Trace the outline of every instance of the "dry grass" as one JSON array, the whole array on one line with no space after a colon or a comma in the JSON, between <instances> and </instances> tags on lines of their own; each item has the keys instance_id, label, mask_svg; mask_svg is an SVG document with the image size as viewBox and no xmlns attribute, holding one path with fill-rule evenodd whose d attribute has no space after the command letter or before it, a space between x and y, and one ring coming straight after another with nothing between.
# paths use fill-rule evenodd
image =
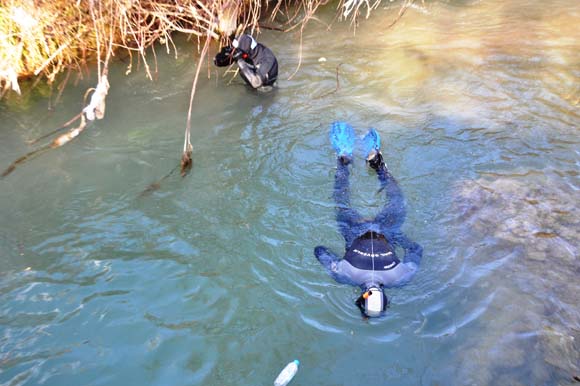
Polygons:
<instances>
[{"instance_id":1,"label":"dry grass","mask_svg":"<svg viewBox=\"0 0 580 386\"><path fill-rule=\"evenodd\" d=\"M260 29L259 21L268 18L279 25L275 28L287 32L299 27L301 32L308 21L316 18L315 13L320 6L326 4L330 0L278 0L270 3L259 0L5 0L0 0L0 97L9 89L19 92L18 79L41 76L52 83L57 75L66 69L82 71L89 61L97 60L100 75L102 63L106 67L110 56L121 51L126 51L133 60L135 55L143 66L148 77L153 78L151 63L155 63L154 51L146 49L155 43L162 43L168 52L176 52L172 39L173 32L185 33L197 38L197 49L201 47L201 42L206 36L225 42L229 36L245 31L255 32ZM355 20L362 6L367 6L367 13L378 6L381 0L341 0L338 4L340 18ZM126 72L132 71L132 59ZM154 57L148 58L148 52Z\"/></svg>"},{"instance_id":2,"label":"dry grass","mask_svg":"<svg viewBox=\"0 0 580 386\"><path fill-rule=\"evenodd\" d=\"M228 36L239 30L248 28L253 30L257 28L262 9L260 0L234 1L230 0L56 0L0 0L0 91L13 90L19 92L18 79L42 75L51 83L59 73L68 68L81 71L88 61L97 59L100 66L108 55L124 50L131 56L139 55L148 76L152 77L146 48L159 41L169 52L174 48L171 36L175 32L185 33L199 38L208 35L215 39Z\"/></svg>"}]
</instances>

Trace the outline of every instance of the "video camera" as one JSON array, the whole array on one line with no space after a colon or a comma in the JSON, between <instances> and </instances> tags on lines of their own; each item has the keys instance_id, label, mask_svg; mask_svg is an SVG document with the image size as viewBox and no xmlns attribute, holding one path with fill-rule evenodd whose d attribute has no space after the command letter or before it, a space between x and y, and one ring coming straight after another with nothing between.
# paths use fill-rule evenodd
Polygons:
<instances>
[{"instance_id":1,"label":"video camera","mask_svg":"<svg viewBox=\"0 0 580 386\"><path fill-rule=\"evenodd\" d=\"M229 46L224 46L220 52L218 52L214 58L214 64L219 67L223 67L231 65L235 60L234 59L232 53L234 49L233 47Z\"/></svg>"}]
</instances>

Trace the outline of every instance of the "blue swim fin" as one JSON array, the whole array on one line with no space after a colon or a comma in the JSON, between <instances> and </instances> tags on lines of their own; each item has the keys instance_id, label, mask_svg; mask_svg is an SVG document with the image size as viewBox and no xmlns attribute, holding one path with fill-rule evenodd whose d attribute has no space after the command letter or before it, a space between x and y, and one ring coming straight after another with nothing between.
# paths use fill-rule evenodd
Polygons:
<instances>
[{"instance_id":1,"label":"blue swim fin","mask_svg":"<svg viewBox=\"0 0 580 386\"><path fill-rule=\"evenodd\" d=\"M330 134L330 141L338 156L345 156L352 157L352 155L356 138L355 136L354 129L348 123L342 122L334 122L331 127Z\"/></svg>"},{"instance_id":2,"label":"blue swim fin","mask_svg":"<svg viewBox=\"0 0 580 386\"><path fill-rule=\"evenodd\" d=\"M371 127L365 135L362 140L362 145L363 155L367 158L376 153L380 152L381 143L380 136L377 131Z\"/></svg>"}]
</instances>

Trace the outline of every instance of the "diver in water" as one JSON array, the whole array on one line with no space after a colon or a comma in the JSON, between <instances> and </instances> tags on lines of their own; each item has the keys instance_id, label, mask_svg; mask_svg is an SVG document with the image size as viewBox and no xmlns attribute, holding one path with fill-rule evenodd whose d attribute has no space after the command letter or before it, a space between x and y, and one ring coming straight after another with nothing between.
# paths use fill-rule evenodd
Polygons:
<instances>
[{"instance_id":1,"label":"diver in water","mask_svg":"<svg viewBox=\"0 0 580 386\"><path fill-rule=\"evenodd\" d=\"M232 40L232 46L226 46L214 57L214 65L221 67L227 66L231 64L235 61L239 67L240 75L248 85L255 89L267 86L272 86L277 79L278 73L278 65L277 60L272 51L262 44L257 42L252 36L245 34Z\"/></svg>"},{"instance_id":2,"label":"diver in water","mask_svg":"<svg viewBox=\"0 0 580 386\"><path fill-rule=\"evenodd\" d=\"M386 204L373 220L364 219L358 212L350 207L349 172L355 141L354 131L350 125L342 122L334 122L331 129L331 141L337 153L337 167L335 176L334 197L336 205L336 218L340 231L346 242L346 253L343 259L339 259L334 253L322 246L317 246L314 251L315 256L337 282L357 286L362 289L362 294L355 302L365 317L376 317L382 315L388 305L388 299L382 289L404 285L409 281L418 268L422 255L422 247L405 236L400 229L405 219L405 208L403 194L394 178L387 169L380 150L380 137L374 129L370 129L363 139L363 150L367 155L366 162L376 173L387 200ZM402 262L396 254L397 245L405 252Z\"/></svg>"}]
</instances>

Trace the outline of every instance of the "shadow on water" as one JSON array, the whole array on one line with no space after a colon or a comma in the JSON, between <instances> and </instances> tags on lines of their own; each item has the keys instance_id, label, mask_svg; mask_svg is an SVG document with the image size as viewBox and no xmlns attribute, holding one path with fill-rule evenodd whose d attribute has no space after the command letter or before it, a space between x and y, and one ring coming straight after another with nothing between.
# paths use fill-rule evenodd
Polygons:
<instances>
[{"instance_id":1,"label":"shadow on water","mask_svg":"<svg viewBox=\"0 0 580 386\"><path fill-rule=\"evenodd\" d=\"M252 93L241 80L216 72L200 81L192 117L193 169L185 179L174 172L140 198L143 189L175 166L181 149L195 60L188 42L178 45L179 57L159 55L159 82L150 82L137 72L127 76L123 63L112 69L107 116L57 152L47 152L0 183L0 384L81 384L238 385L271 383L284 364L296 357L302 362L295 384L338 385L378 384L399 385L565 385L580 375L578 253L579 121L579 16L575 1L561 0L548 6L540 1L416 3L392 30L383 30L398 12L398 4L384 4L353 32L346 24L310 25L304 32L300 72L288 80L298 64L299 37L267 31L259 39L273 49L282 65L277 90L267 95ZM340 254L344 245L335 226L332 197L334 155L328 141L328 126L334 120L349 121L359 134L374 126L382 136L384 157L405 193L409 210L404 230L423 245L426 253L417 276L406 287L389 290L391 309L383 319L363 321L354 304L358 290L332 282L312 254L314 246L324 244ZM5 165L30 150L25 144L78 111L78 96L92 80L64 91L62 110L45 119L46 101L42 93L23 100L12 99L0 105L0 162ZM383 204L373 176L358 157L352 171L353 204L369 217ZM333 20L333 8L318 15L324 20Z\"/></svg>"}]
</instances>

